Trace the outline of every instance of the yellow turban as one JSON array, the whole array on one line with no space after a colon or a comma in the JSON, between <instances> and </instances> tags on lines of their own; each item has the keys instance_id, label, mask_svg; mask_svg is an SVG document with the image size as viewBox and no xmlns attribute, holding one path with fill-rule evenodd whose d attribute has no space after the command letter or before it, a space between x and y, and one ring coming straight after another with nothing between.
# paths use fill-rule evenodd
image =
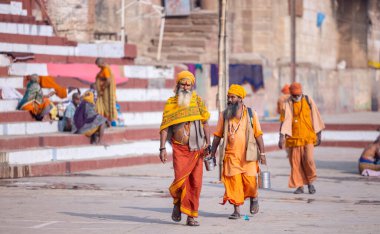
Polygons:
<instances>
[{"instance_id":1,"label":"yellow turban","mask_svg":"<svg viewBox=\"0 0 380 234\"><path fill-rule=\"evenodd\" d=\"M241 86L236 84L232 84L229 89L228 92L228 94L233 94L242 98L243 99L245 98L246 94L246 93L245 89Z\"/></svg>"},{"instance_id":2,"label":"yellow turban","mask_svg":"<svg viewBox=\"0 0 380 234\"><path fill-rule=\"evenodd\" d=\"M191 82L193 86L195 83L195 78L193 74L191 72L187 71L181 71L181 72L177 74L176 81L177 84L180 80L185 79L189 79Z\"/></svg>"},{"instance_id":3,"label":"yellow turban","mask_svg":"<svg viewBox=\"0 0 380 234\"><path fill-rule=\"evenodd\" d=\"M94 99L94 95L92 91L86 91L83 96L83 100L90 103L95 104Z\"/></svg>"}]
</instances>

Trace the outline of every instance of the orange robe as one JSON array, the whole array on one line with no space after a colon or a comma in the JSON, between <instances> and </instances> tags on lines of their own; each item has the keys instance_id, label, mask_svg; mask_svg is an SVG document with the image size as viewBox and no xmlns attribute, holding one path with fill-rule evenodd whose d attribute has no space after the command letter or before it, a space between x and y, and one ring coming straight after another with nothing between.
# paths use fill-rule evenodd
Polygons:
<instances>
[{"instance_id":1,"label":"orange robe","mask_svg":"<svg viewBox=\"0 0 380 234\"><path fill-rule=\"evenodd\" d=\"M316 168L313 155L314 148L317 138L313 125L312 117L312 113L305 97L303 97L300 102L293 102L292 125L292 135L286 137L286 147L289 148L289 160L291 167L291 173L289 179L289 188L295 188L310 184L316 180ZM285 120L285 111L283 111L280 118L282 122Z\"/></svg>"},{"instance_id":2,"label":"orange robe","mask_svg":"<svg viewBox=\"0 0 380 234\"><path fill-rule=\"evenodd\" d=\"M54 77L50 76L39 76L40 84L42 88L53 88L55 91L56 95L62 99L66 98L67 96L67 89L63 87L62 87L55 82Z\"/></svg>"},{"instance_id":3,"label":"orange robe","mask_svg":"<svg viewBox=\"0 0 380 234\"><path fill-rule=\"evenodd\" d=\"M225 188L225 192L222 205L228 201L232 204L237 205L241 205L247 197L258 197L258 192L256 178L258 171L259 171L258 162L255 161L251 162L246 160L246 137L247 123L250 124L247 119L248 117L248 113L246 107L244 106L243 116L242 116L241 120L234 118L228 121L229 126L228 137L227 136L228 141L226 147L223 168L222 178ZM223 112L219 116L217 127L214 135L218 137L222 138L224 134L224 121ZM254 112L254 127L253 132L255 137L260 137L263 133L256 112Z\"/></svg>"},{"instance_id":4,"label":"orange robe","mask_svg":"<svg viewBox=\"0 0 380 234\"><path fill-rule=\"evenodd\" d=\"M43 113L46 108L50 108L50 104L51 104L50 100L48 98L44 97L42 102L40 103L36 101L29 102L22 106L21 109L21 110L28 111L35 116L38 116Z\"/></svg>"},{"instance_id":5,"label":"orange robe","mask_svg":"<svg viewBox=\"0 0 380 234\"><path fill-rule=\"evenodd\" d=\"M96 86L98 97L96 103L96 109L99 114L107 118L112 121L117 119L116 100L116 85L114 77L109 66L106 65L102 67L100 71L96 77ZM109 85L105 84L109 81Z\"/></svg>"},{"instance_id":6,"label":"orange robe","mask_svg":"<svg viewBox=\"0 0 380 234\"><path fill-rule=\"evenodd\" d=\"M202 150L198 151L190 151L188 145L182 145L172 141L173 153L173 163L175 178L173 182L169 188L169 191L174 200L173 203L177 205L180 204L180 208L181 212L189 216L194 217L198 217L199 200L202 184L203 167L203 163Z\"/></svg>"}]
</instances>

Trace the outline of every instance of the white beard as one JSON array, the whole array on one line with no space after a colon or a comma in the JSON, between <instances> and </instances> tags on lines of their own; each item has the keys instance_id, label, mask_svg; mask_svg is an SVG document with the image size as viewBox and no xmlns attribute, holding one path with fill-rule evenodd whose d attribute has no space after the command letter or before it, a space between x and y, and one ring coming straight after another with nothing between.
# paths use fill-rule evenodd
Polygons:
<instances>
[{"instance_id":1,"label":"white beard","mask_svg":"<svg viewBox=\"0 0 380 234\"><path fill-rule=\"evenodd\" d=\"M297 102L301 101L302 97L302 95L296 98L294 98L292 97L293 102Z\"/></svg>"},{"instance_id":2,"label":"white beard","mask_svg":"<svg viewBox=\"0 0 380 234\"><path fill-rule=\"evenodd\" d=\"M191 96L192 98L192 93L191 91L187 92L182 90L179 90L178 93L178 105L181 107L188 107L190 106Z\"/></svg>"}]
</instances>

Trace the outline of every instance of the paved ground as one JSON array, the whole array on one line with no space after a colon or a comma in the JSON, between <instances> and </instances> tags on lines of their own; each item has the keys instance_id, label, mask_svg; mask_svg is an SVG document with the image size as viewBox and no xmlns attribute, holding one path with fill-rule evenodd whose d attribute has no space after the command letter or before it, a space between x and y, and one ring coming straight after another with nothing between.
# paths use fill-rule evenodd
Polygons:
<instances>
[{"instance_id":1,"label":"paved ground","mask_svg":"<svg viewBox=\"0 0 380 234\"><path fill-rule=\"evenodd\" d=\"M273 152L268 155L272 186L272 190L260 190L260 213L253 217L249 215L249 220L228 220L227 216L232 212L232 207L219 205L224 191L223 186L217 182L217 171L204 173L204 182L200 205L200 227L186 227L183 222L175 223L170 219L172 202L167 189L172 180L172 172L171 163L92 171L73 176L61 177L26 178L14 180L0 180L0 233L195 233L348 233L380 233L380 178L367 178L357 175L357 159L362 149L318 148L315 155L319 178L316 184L317 194L294 195L287 187L289 164L283 151ZM242 209L243 214L248 214L248 202Z\"/></svg>"}]
</instances>

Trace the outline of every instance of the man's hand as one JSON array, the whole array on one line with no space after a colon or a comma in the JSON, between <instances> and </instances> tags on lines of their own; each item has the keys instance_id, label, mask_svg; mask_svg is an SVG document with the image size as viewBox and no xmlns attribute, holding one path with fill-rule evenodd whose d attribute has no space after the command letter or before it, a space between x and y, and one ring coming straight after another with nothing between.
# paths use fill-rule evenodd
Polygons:
<instances>
[{"instance_id":1,"label":"man's hand","mask_svg":"<svg viewBox=\"0 0 380 234\"><path fill-rule=\"evenodd\" d=\"M167 154L166 149L162 149L161 151L160 149L160 154L159 155L161 162L165 164L165 163L167 160Z\"/></svg>"},{"instance_id":2,"label":"man's hand","mask_svg":"<svg viewBox=\"0 0 380 234\"><path fill-rule=\"evenodd\" d=\"M211 148L212 150L211 145L209 145L205 147L204 150L204 157L208 156L212 151Z\"/></svg>"},{"instance_id":3,"label":"man's hand","mask_svg":"<svg viewBox=\"0 0 380 234\"><path fill-rule=\"evenodd\" d=\"M264 165L266 165L266 157L265 153L260 153L259 156L259 162Z\"/></svg>"},{"instance_id":4,"label":"man's hand","mask_svg":"<svg viewBox=\"0 0 380 234\"><path fill-rule=\"evenodd\" d=\"M284 145L285 138L283 134L280 134L280 136L279 140L278 145L280 149L283 149Z\"/></svg>"},{"instance_id":5,"label":"man's hand","mask_svg":"<svg viewBox=\"0 0 380 234\"><path fill-rule=\"evenodd\" d=\"M317 141L315 145L315 146L319 146L321 143L321 131L317 133Z\"/></svg>"}]
</instances>

